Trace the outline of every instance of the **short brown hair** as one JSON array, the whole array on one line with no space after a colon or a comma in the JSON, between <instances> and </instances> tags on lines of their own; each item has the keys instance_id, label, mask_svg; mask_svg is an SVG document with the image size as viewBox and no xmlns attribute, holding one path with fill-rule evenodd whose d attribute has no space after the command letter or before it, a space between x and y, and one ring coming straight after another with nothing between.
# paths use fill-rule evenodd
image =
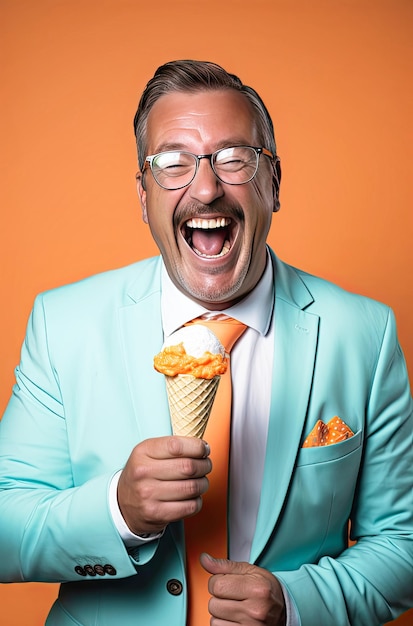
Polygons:
<instances>
[{"instance_id":1,"label":"short brown hair","mask_svg":"<svg viewBox=\"0 0 413 626\"><path fill-rule=\"evenodd\" d=\"M146 132L148 115L155 102L163 95L174 92L189 92L233 89L243 94L251 104L260 137L264 147L268 148L276 157L276 147L273 124L269 113L263 101L256 91L250 87L243 84L237 76L229 73L220 66L211 62L188 60L177 60L166 63L157 69L152 79L148 82L140 100L134 119L134 129L138 150L139 166L142 171L147 149L147 141Z\"/></svg>"}]
</instances>

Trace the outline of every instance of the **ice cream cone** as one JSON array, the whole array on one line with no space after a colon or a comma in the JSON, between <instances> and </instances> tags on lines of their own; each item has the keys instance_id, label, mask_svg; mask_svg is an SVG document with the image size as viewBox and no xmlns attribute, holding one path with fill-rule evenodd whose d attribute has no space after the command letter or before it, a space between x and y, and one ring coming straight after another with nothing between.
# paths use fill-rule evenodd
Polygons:
<instances>
[{"instance_id":1,"label":"ice cream cone","mask_svg":"<svg viewBox=\"0 0 413 626\"><path fill-rule=\"evenodd\" d=\"M192 436L202 438L207 425L219 382L221 376L216 376L211 379L205 379L183 374L172 377L165 375L170 412L173 430L173 435Z\"/></svg>"}]
</instances>

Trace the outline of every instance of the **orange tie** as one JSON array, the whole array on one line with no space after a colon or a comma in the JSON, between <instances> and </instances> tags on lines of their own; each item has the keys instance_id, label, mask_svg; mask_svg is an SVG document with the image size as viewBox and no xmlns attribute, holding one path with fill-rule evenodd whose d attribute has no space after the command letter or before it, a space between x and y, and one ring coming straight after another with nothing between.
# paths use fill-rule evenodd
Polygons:
<instances>
[{"instance_id":1,"label":"orange tie","mask_svg":"<svg viewBox=\"0 0 413 626\"><path fill-rule=\"evenodd\" d=\"M232 391L230 365L225 374L221 376L216 396L204 437L211 449L212 471L208 476L209 482L209 489L203 497L203 505L199 514L185 520L185 532L187 557L188 603L187 626L206 626L210 624L208 581L210 575L200 566L199 559L201 552L207 552L218 558L227 558L227 495L230 441L231 401ZM225 318L221 320L206 320L198 318L191 323L199 323L205 325L216 334L228 354L247 326L232 318Z\"/></svg>"}]
</instances>

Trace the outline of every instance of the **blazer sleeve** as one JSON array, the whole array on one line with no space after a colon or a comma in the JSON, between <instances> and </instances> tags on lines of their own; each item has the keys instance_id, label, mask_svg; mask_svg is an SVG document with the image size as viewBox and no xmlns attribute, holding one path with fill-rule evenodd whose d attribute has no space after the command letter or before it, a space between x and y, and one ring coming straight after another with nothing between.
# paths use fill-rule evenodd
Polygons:
<instances>
[{"instance_id":1,"label":"blazer sleeve","mask_svg":"<svg viewBox=\"0 0 413 626\"><path fill-rule=\"evenodd\" d=\"M112 566L111 573L118 578L136 574L138 564L145 564L153 555L159 542L146 544L129 555L113 523L108 502L108 491L113 472L96 476L82 484L74 485L71 458L66 429L64 404L59 385L59 375L51 363L42 297L38 296L29 322L12 396L0 425L0 578L1 582L42 581L56 582L80 580L75 568L91 561L97 564Z\"/></svg>"},{"instance_id":2,"label":"blazer sleeve","mask_svg":"<svg viewBox=\"0 0 413 626\"><path fill-rule=\"evenodd\" d=\"M336 558L325 556L316 564L306 564L294 571L274 572L285 586L299 614L301 626L333 625L338 626L370 626L390 621L413 605L413 454L412 437L413 429L412 402L405 363L397 338L394 316L390 310L373 376L366 411L366 429L362 464L351 519L351 538L355 542Z\"/></svg>"}]
</instances>

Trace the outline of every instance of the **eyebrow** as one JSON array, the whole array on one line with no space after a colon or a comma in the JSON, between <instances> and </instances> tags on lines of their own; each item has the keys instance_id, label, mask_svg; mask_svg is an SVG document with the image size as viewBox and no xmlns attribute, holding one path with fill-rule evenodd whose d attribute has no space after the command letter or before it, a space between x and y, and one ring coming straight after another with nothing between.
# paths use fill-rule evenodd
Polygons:
<instances>
[{"instance_id":1,"label":"eyebrow","mask_svg":"<svg viewBox=\"0 0 413 626\"><path fill-rule=\"evenodd\" d=\"M175 142L165 142L167 143L162 143L158 148L156 152L170 151L179 150L183 150L186 148L183 144Z\"/></svg>"},{"instance_id":2,"label":"eyebrow","mask_svg":"<svg viewBox=\"0 0 413 626\"><path fill-rule=\"evenodd\" d=\"M244 139L236 138L229 138L217 143L214 152L224 148L240 146L251 145L249 142ZM185 144L177 142L164 142L166 143L161 143L154 154L166 151L186 151L191 152Z\"/></svg>"}]
</instances>

